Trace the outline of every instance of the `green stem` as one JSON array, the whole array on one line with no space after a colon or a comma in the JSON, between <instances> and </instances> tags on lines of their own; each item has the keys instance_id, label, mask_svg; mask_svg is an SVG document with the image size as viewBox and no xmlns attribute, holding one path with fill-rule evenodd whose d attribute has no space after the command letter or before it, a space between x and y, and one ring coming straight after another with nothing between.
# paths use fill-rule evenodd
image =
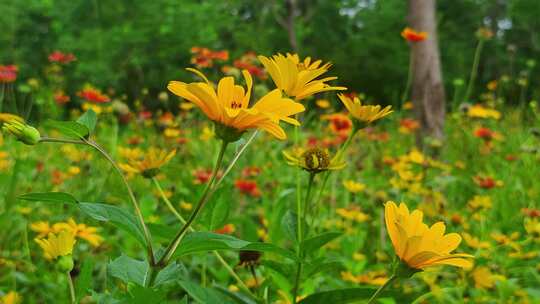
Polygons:
<instances>
[{"instance_id":1,"label":"green stem","mask_svg":"<svg viewBox=\"0 0 540 304\"><path fill-rule=\"evenodd\" d=\"M129 184L125 175L112 158L103 148L99 146L96 142L87 140L83 140L86 144L92 147L99 152L105 157L117 172L120 176L127 190L138 220L141 225L147 246L147 253L150 265L152 267L156 265L151 235L146 225L142 212L136 199L133 191Z\"/></svg>"},{"instance_id":2,"label":"green stem","mask_svg":"<svg viewBox=\"0 0 540 304\"><path fill-rule=\"evenodd\" d=\"M232 267L227 263L218 251L213 251L213 253L221 264L237 282L243 290L255 298L256 298L249 288L236 273ZM178 211L174 207L170 201L166 196L162 188L155 177L151 179L153 180L154 184L161 196L163 200L169 209L182 224L185 225L186 221ZM192 228L194 227L189 227L189 231L192 232L196 230ZM215 185L217 186L217 181Z\"/></svg>"},{"instance_id":3,"label":"green stem","mask_svg":"<svg viewBox=\"0 0 540 304\"><path fill-rule=\"evenodd\" d=\"M150 266L155 266L155 259L153 251L152 239L148 229L144 221L144 219L138 203L130 186L125 176L121 170L116 163L108 153L95 142L86 139L78 140L62 139L56 138L42 137L39 142L46 143L61 143L76 144L87 145L92 147L102 155L110 163L120 176L127 190L138 219L141 225L147 246L147 253L149 261Z\"/></svg>"},{"instance_id":4,"label":"green stem","mask_svg":"<svg viewBox=\"0 0 540 304\"><path fill-rule=\"evenodd\" d=\"M463 102L469 102L469 99L473 89L475 80L476 80L481 53L484 44L484 40L480 39L477 45L475 52L474 58L470 76L465 95L464 96Z\"/></svg>"},{"instance_id":5,"label":"green stem","mask_svg":"<svg viewBox=\"0 0 540 304\"><path fill-rule=\"evenodd\" d=\"M76 302L76 296L74 286L70 272L66 272L68 283L70 295L70 299L72 304L75 304Z\"/></svg>"},{"instance_id":6,"label":"green stem","mask_svg":"<svg viewBox=\"0 0 540 304\"><path fill-rule=\"evenodd\" d=\"M410 54L409 63L407 80L405 89L401 97L401 107L407 100L409 93L412 82L413 64L412 55L412 51Z\"/></svg>"},{"instance_id":7,"label":"green stem","mask_svg":"<svg viewBox=\"0 0 540 304\"><path fill-rule=\"evenodd\" d=\"M302 230L302 226L305 221L307 216L307 212L310 199L311 190L313 186L314 180L316 173L310 173L309 178L308 186L305 197L304 202L303 213L301 207L296 211L298 211L297 216L298 222L297 220L297 225L298 232ZM299 259L297 266L297 270L295 280L295 284L293 290L293 303L296 303L296 300L300 286L300 281L303 264L302 262L303 258L303 233L298 233L298 250L297 254Z\"/></svg>"},{"instance_id":8,"label":"green stem","mask_svg":"<svg viewBox=\"0 0 540 304\"><path fill-rule=\"evenodd\" d=\"M204 206L208 199L210 191L223 161L223 157L226 149L229 143L223 140L218 156L211 178L206 187L196 207L186 222L176 235L173 240L166 249L164 254L160 260L158 261L157 265L161 267L165 267L169 262L188 229L196 218Z\"/></svg>"},{"instance_id":9,"label":"green stem","mask_svg":"<svg viewBox=\"0 0 540 304\"><path fill-rule=\"evenodd\" d=\"M395 274L388 279L385 284L380 287L372 296L369 300L367 304L369 304L374 303L374 302L383 290L385 289L398 278Z\"/></svg>"}]
</instances>

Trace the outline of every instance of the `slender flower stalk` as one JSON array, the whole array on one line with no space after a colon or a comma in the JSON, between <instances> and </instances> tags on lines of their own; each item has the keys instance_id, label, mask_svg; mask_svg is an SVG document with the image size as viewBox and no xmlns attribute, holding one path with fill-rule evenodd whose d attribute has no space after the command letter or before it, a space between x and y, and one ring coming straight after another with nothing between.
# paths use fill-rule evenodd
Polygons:
<instances>
[{"instance_id":1,"label":"slender flower stalk","mask_svg":"<svg viewBox=\"0 0 540 304\"><path fill-rule=\"evenodd\" d=\"M87 139L79 140L62 139L56 138L42 137L39 142L42 143L61 143L76 144L87 145L93 147L97 151L110 163L120 176L127 190L138 220L141 225L147 246L147 253L150 266L155 266L155 259L152 242L151 236L147 227L144 220L141 210L133 192L125 176L122 171L116 163L108 153L94 141L86 140Z\"/></svg>"},{"instance_id":2,"label":"slender flower stalk","mask_svg":"<svg viewBox=\"0 0 540 304\"><path fill-rule=\"evenodd\" d=\"M232 267L228 264L218 251L213 250L213 253L222 265L237 282L240 286L243 289L249 294L256 298L256 297L242 280L236 273ZM169 209L182 224L185 225L186 221L180 213L176 209L172 204L165 194L161 186L155 176L152 180L160 195L165 203ZM196 230L192 227L188 227L190 232L194 232Z\"/></svg>"},{"instance_id":3,"label":"slender flower stalk","mask_svg":"<svg viewBox=\"0 0 540 304\"><path fill-rule=\"evenodd\" d=\"M385 285L380 286L377 290L368 301L368 304L375 303L375 301L382 292L396 280L399 278L394 274L383 284Z\"/></svg>"},{"instance_id":4,"label":"slender flower stalk","mask_svg":"<svg viewBox=\"0 0 540 304\"><path fill-rule=\"evenodd\" d=\"M303 241L304 237L302 229L303 224L307 216L307 212L310 200L311 191L313 187L314 179L317 172L310 172L309 177L308 185L304 202L303 211L300 205L297 206L297 219L298 241L298 250L297 254L299 258L299 261L297 265L297 269L293 291L293 303L297 303L297 297L300 286L300 282L303 265L302 261L303 257Z\"/></svg>"},{"instance_id":5,"label":"slender flower stalk","mask_svg":"<svg viewBox=\"0 0 540 304\"><path fill-rule=\"evenodd\" d=\"M463 102L469 102L469 99L472 93L472 92L477 75L479 63L483 46L485 42L485 40L483 39L479 39L478 43L476 48L470 75L468 85L467 83L467 87L463 100Z\"/></svg>"},{"instance_id":6,"label":"slender flower stalk","mask_svg":"<svg viewBox=\"0 0 540 304\"><path fill-rule=\"evenodd\" d=\"M223 157L229 142L223 140L213 172L211 177L196 207L186 222L166 249L161 259L157 263L158 267L165 267L169 262L188 229L196 218L208 200L210 192L215 181L218 172L221 167L223 161Z\"/></svg>"},{"instance_id":7,"label":"slender flower stalk","mask_svg":"<svg viewBox=\"0 0 540 304\"><path fill-rule=\"evenodd\" d=\"M76 303L76 295L72 278L70 272L67 272L66 274L69 288L70 296L71 303L74 304Z\"/></svg>"},{"instance_id":8,"label":"slender flower stalk","mask_svg":"<svg viewBox=\"0 0 540 304\"><path fill-rule=\"evenodd\" d=\"M407 77L406 85L403 93L401 97L401 106L406 102L409 95L410 88L412 84L413 67L412 52L411 52L409 60L408 72Z\"/></svg>"}]
</instances>

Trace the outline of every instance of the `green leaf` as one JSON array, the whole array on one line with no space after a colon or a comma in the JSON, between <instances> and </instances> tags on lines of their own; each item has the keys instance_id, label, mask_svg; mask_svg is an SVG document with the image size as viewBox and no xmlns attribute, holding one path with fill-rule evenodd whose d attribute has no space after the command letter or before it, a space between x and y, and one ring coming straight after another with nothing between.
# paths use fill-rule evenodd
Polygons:
<instances>
[{"instance_id":1,"label":"green leaf","mask_svg":"<svg viewBox=\"0 0 540 304\"><path fill-rule=\"evenodd\" d=\"M163 239L165 241L169 241L174 238L174 237L177 233L181 227L181 225L170 224L170 225L159 224L151 223L147 223L147 226L150 231L151 235L157 240L159 239Z\"/></svg>"},{"instance_id":2,"label":"green leaf","mask_svg":"<svg viewBox=\"0 0 540 304\"><path fill-rule=\"evenodd\" d=\"M51 120L47 122L49 126L56 129L64 135L68 137L77 139L86 138L89 136L90 132L89 128L85 125L78 122L72 121L63 121Z\"/></svg>"},{"instance_id":3,"label":"green leaf","mask_svg":"<svg viewBox=\"0 0 540 304\"><path fill-rule=\"evenodd\" d=\"M305 255L314 255L319 248L320 248L331 241L342 235L342 233L340 232L326 232L307 239L302 242L302 247L304 256Z\"/></svg>"},{"instance_id":4,"label":"green leaf","mask_svg":"<svg viewBox=\"0 0 540 304\"><path fill-rule=\"evenodd\" d=\"M295 260L297 256L292 252L268 243L252 242L239 239L232 236L208 232L192 232L185 237L176 251L174 256L178 257L189 254L215 250L250 250L277 254L290 259Z\"/></svg>"},{"instance_id":5,"label":"green leaf","mask_svg":"<svg viewBox=\"0 0 540 304\"><path fill-rule=\"evenodd\" d=\"M140 304L159 303L163 303L166 297L165 291L155 289L147 288L140 286L134 286L129 289L130 294L131 298L128 303L131 304Z\"/></svg>"},{"instance_id":6,"label":"green leaf","mask_svg":"<svg viewBox=\"0 0 540 304\"><path fill-rule=\"evenodd\" d=\"M144 261L140 261L124 255L122 255L109 263L107 269L110 276L117 278L121 280L126 283L134 283L144 287L147 278L148 272L148 263Z\"/></svg>"},{"instance_id":7,"label":"green leaf","mask_svg":"<svg viewBox=\"0 0 540 304\"><path fill-rule=\"evenodd\" d=\"M92 288L93 277L92 279L93 265L92 259L85 259L82 266L79 274L76 279L76 284L75 288L78 301L84 297L88 295L88 291Z\"/></svg>"},{"instance_id":8,"label":"green leaf","mask_svg":"<svg viewBox=\"0 0 540 304\"><path fill-rule=\"evenodd\" d=\"M293 242L297 242L298 234L298 228L297 217L296 213L292 212L291 210L287 210L282 219L281 224L282 229L286 235L289 239L295 241Z\"/></svg>"},{"instance_id":9,"label":"green leaf","mask_svg":"<svg viewBox=\"0 0 540 304\"><path fill-rule=\"evenodd\" d=\"M332 271L336 272L343 268L342 262L338 260L328 259L321 257L322 258L315 259L311 261L304 264L304 271L305 277L311 277L318 273L323 272Z\"/></svg>"},{"instance_id":10,"label":"green leaf","mask_svg":"<svg viewBox=\"0 0 540 304\"><path fill-rule=\"evenodd\" d=\"M179 283L186 292L198 303L210 303L231 304L235 303L230 299L217 291L210 288L203 287L189 281L180 281Z\"/></svg>"},{"instance_id":11,"label":"green leaf","mask_svg":"<svg viewBox=\"0 0 540 304\"><path fill-rule=\"evenodd\" d=\"M240 304L257 304L255 301L243 294L239 292L233 292L227 288L222 286L217 285L213 287L218 291L224 294L229 297L237 303Z\"/></svg>"},{"instance_id":12,"label":"green leaf","mask_svg":"<svg viewBox=\"0 0 540 304\"><path fill-rule=\"evenodd\" d=\"M89 131L90 134L94 131L97 121L97 117L95 112L91 109L90 109L87 111L81 116L77 119L77 122L85 126L86 126Z\"/></svg>"},{"instance_id":13,"label":"green leaf","mask_svg":"<svg viewBox=\"0 0 540 304\"><path fill-rule=\"evenodd\" d=\"M50 202L57 203L62 203L77 204L78 200L71 195L67 193L61 192L47 192L43 193L29 193L21 195L18 198L23 200L34 201Z\"/></svg>"},{"instance_id":14,"label":"green leaf","mask_svg":"<svg viewBox=\"0 0 540 304\"><path fill-rule=\"evenodd\" d=\"M125 231L131 235L144 246L146 247L146 243L143 230L135 216L127 211L119 207L111 205L99 203L91 203L81 202L79 204L80 210L94 219L100 221L109 222L115 226Z\"/></svg>"},{"instance_id":15,"label":"green leaf","mask_svg":"<svg viewBox=\"0 0 540 304\"><path fill-rule=\"evenodd\" d=\"M169 265L159 272L156 278L153 286L157 286L169 283L174 282L182 278L187 276L187 269L183 265L179 263L174 262L169 264Z\"/></svg>"},{"instance_id":16,"label":"green leaf","mask_svg":"<svg viewBox=\"0 0 540 304\"><path fill-rule=\"evenodd\" d=\"M357 303L359 301L364 300L368 300L373 294L377 289L375 288L350 288L346 289L340 289L321 292L312 294L299 302L299 304L325 304L329 303L336 304ZM388 296L390 293L384 291L380 294L383 296Z\"/></svg>"}]
</instances>

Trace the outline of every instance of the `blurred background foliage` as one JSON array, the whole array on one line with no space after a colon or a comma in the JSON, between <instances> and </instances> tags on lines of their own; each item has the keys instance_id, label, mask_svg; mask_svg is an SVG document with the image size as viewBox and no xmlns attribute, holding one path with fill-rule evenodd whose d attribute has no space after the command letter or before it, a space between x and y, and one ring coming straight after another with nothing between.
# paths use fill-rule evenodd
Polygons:
<instances>
[{"instance_id":1,"label":"blurred background foliage","mask_svg":"<svg viewBox=\"0 0 540 304\"><path fill-rule=\"evenodd\" d=\"M287 30L279 23L288 15L286 1L252 0L79 0L0 0L0 39L0 64L18 64L22 78L41 77L46 72L47 55L56 50L75 53L79 61L70 68L67 87L74 91L87 82L102 88L112 88L137 99L143 88L147 88L153 97L165 90L167 81L186 77L183 67L190 66L190 47L197 46L229 50L233 60L247 51L268 55L292 50ZM406 25L407 3L403 0L298 0L298 9L294 19L299 53L331 61L335 64L332 74L339 75L341 83L363 93L382 103L396 103L402 91L406 77L409 52L408 44L399 35ZM488 26L496 36L486 44L480 65L478 86L506 74L513 80L527 69L526 61L540 56L540 0L444 0L438 2L438 27L444 77L449 98L453 93L453 80L460 78L467 81L476 45L475 31L481 26ZM538 90L530 90L527 100L538 98ZM533 89L538 84L531 83Z\"/></svg>"}]
</instances>

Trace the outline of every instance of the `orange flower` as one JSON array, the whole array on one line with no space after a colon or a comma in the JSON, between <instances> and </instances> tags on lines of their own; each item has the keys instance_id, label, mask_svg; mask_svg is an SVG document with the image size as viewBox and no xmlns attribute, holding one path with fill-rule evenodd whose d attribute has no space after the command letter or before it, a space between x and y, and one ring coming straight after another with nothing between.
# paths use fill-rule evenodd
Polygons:
<instances>
[{"instance_id":1,"label":"orange flower","mask_svg":"<svg viewBox=\"0 0 540 304\"><path fill-rule=\"evenodd\" d=\"M495 138L495 133L489 129L484 127L479 127L481 128L477 128L474 132L474 136L482 139L486 141L490 141Z\"/></svg>"},{"instance_id":2,"label":"orange flower","mask_svg":"<svg viewBox=\"0 0 540 304\"><path fill-rule=\"evenodd\" d=\"M59 105L62 105L68 103L70 100L70 96L66 95L63 91L57 91L54 96L54 98L55 102Z\"/></svg>"},{"instance_id":3,"label":"orange flower","mask_svg":"<svg viewBox=\"0 0 540 304\"><path fill-rule=\"evenodd\" d=\"M110 98L99 90L89 86L82 90L77 93L78 96L89 102L96 103L102 103L109 102Z\"/></svg>"},{"instance_id":4,"label":"orange flower","mask_svg":"<svg viewBox=\"0 0 540 304\"><path fill-rule=\"evenodd\" d=\"M501 187L503 184L503 182L488 176L476 176L473 178L475 183L480 187L484 189L491 189L497 187Z\"/></svg>"},{"instance_id":5,"label":"orange flower","mask_svg":"<svg viewBox=\"0 0 540 304\"><path fill-rule=\"evenodd\" d=\"M419 32L412 29L408 27L407 27L401 32L401 36L405 39L410 42L419 42L425 40L428 36L427 32Z\"/></svg>"},{"instance_id":6,"label":"orange flower","mask_svg":"<svg viewBox=\"0 0 540 304\"><path fill-rule=\"evenodd\" d=\"M213 232L220 234L230 234L234 233L236 229L235 228L234 224L227 224L222 227L223 228L217 229Z\"/></svg>"},{"instance_id":7,"label":"orange flower","mask_svg":"<svg viewBox=\"0 0 540 304\"><path fill-rule=\"evenodd\" d=\"M325 115L321 117L322 119L330 121L330 128L333 133L340 135L348 135L349 133L352 129L353 125L351 120L347 115L339 113L334 113L336 114Z\"/></svg>"},{"instance_id":8,"label":"orange flower","mask_svg":"<svg viewBox=\"0 0 540 304\"><path fill-rule=\"evenodd\" d=\"M420 123L417 120L409 118L402 118L399 123L400 127L399 128L399 132L405 134L410 134L414 132L420 127Z\"/></svg>"},{"instance_id":9,"label":"orange flower","mask_svg":"<svg viewBox=\"0 0 540 304\"><path fill-rule=\"evenodd\" d=\"M68 64L71 62L76 60L76 57L71 53L64 53L60 51L55 51L49 55L48 58L50 62L64 64Z\"/></svg>"},{"instance_id":10,"label":"orange flower","mask_svg":"<svg viewBox=\"0 0 540 304\"><path fill-rule=\"evenodd\" d=\"M207 48L197 47L192 47L191 52L193 55L191 59L191 63L195 65L199 68L204 68L213 66L213 60L221 61L225 61L229 59L229 54L227 50L214 51Z\"/></svg>"}]
</instances>

